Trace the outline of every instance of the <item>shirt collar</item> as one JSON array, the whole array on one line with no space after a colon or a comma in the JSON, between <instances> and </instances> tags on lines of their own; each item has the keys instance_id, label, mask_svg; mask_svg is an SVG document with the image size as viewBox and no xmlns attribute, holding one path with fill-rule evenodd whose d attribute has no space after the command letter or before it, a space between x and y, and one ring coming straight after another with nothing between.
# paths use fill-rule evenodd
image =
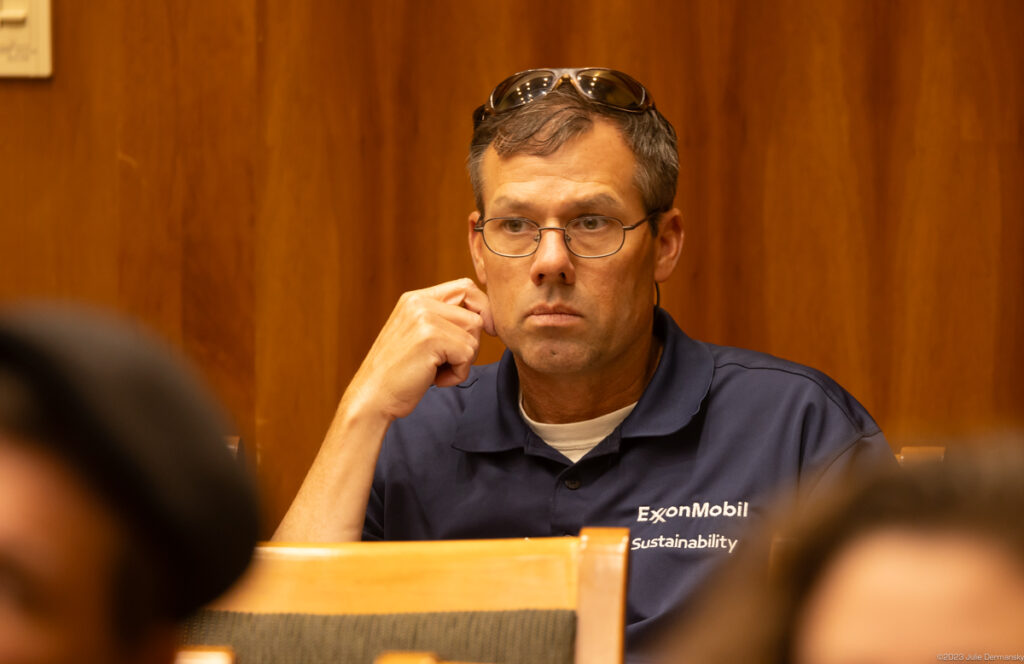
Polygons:
<instances>
[{"instance_id":1,"label":"shirt collar","mask_svg":"<svg viewBox=\"0 0 1024 664\"><path fill-rule=\"evenodd\" d=\"M654 320L654 335L662 340L664 345L660 362L651 380L630 416L624 421L621 429L623 438L667 435L683 429L700 410L702 404L710 389L714 373L714 358L706 345L687 336L663 309L656 308Z\"/></svg>"},{"instance_id":2,"label":"shirt collar","mask_svg":"<svg viewBox=\"0 0 1024 664\"><path fill-rule=\"evenodd\" d=\"M526 447L531 436L536 437L519 415L517 403L518 391L518 374L512 354L507 349L498 364L495 379L489 380L485 377L471 377L470 381L476 381L469 388L465 408L460 416L452 446L457 449L470 452L497 452Z\"/></svg>"},{"instance_id":3,"label":"shirt collar","mask_svg":"<svg viewBox=\"0 0 1024 664\"><path fill-rule=\"evenodd\" d=\"M697 412L709 391L714 371L714 359L705 345L688 337L664 310L656 308L654 319L654 335L663 341L664 346L659 364L652 378L633 411L621 425L621 438L661 436L675 432L686 426ZM529 428L520 415L517 403L519 390L518 375L512 354L506 350L498 364L494 381L475 374L463 387L469 390L464 411L460 417L452 446L457 449L470 452L497 452L515 449L544 453L548 447Z\"/></svg>"}]
</instances>

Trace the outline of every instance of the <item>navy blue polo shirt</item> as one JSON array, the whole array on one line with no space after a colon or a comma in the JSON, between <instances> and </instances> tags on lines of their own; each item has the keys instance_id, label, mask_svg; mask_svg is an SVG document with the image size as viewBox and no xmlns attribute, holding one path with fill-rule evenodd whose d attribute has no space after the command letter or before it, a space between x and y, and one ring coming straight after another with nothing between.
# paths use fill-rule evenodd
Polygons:
<instances>
[{"instance_id":1,"label":"navy blue polo shirt","mask_svg":"<svg viewBox=\"0 0 1024 664\"><path fill-rule=\"evenodd\" d=\"M892 454L876 423L856 400L821 372L764 354L700 342L687 337L664 310L656 310L654 333L665 343L658 368L632 413L606 438L575 464L537 437L519 415L517 369L509 351L499 363L474 368L466 382L453 388L431 388L411 415L392 424L383 443L367 511L363 539L409 540L554 536L578 533L583 526L629 527L630 539L627 644L637 644L669 611L680 606L766 512L781 488L805 494L860 465L893 464Z\"/></svg>"}]
</instances>

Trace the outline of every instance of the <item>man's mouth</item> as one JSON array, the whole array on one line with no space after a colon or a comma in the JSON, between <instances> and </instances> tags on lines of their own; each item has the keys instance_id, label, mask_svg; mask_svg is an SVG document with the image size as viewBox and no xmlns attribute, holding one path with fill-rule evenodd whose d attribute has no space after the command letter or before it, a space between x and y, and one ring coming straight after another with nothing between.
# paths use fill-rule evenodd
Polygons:
<instances>
[{"instance_id":1,"label":"man's mouth","mask_svg":"<svg viewBox=\"0 0 1024 664\"><path fill-rule=\"evenodd\" d=\"M562 325L576 323L582 319L582 314L570 306L561 304L539 304L531 308L528 312L527 319L543 325Z\"/></svg>"}]
</instances>

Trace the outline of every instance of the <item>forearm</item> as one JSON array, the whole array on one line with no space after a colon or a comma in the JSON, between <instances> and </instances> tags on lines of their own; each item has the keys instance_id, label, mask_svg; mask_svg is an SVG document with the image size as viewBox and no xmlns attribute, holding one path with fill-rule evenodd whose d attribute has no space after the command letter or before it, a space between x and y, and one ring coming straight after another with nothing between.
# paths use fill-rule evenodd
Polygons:
<instances>
[{"instance_id":1,"label":"forearm","mask_svg":"<svg viewBox=\"0 0 1024 664\"><path fill-rule=\"evenodd\" d=\"M486 297L471 280L461 279L418 291L404 294L346 390L320 450L297 495L273 537L275 541L351 541L360 540L377 459L388 427L396 419L410 414L431 385L453 386L466 378L478 351L480 331L495 332Z\"/></svg>"},{"instance_id":2,"label":"forearm","mask_svg":"<svg viewBox=\"0 0 1024 664\"><path fill-rule=\"evenodd\" d=\"M273 541L308 542L355 541L361 539L365 513L379 451L390 420L381 414L356 407L343 399L312 466L292 504L273 536Z\"/></svg>"}]
</instances>

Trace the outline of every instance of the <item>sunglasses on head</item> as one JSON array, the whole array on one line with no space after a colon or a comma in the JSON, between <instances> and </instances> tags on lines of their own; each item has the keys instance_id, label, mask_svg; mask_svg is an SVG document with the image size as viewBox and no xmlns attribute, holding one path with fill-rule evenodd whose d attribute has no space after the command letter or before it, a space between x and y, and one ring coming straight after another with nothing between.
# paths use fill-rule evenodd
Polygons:
<instances>
[{"instance_id":1,"label":"sunglasses on head","mask_svg":"<svg viewBox=\"0 0 1024 664\"><path fill-rule=\"evenodd\" d=\"M642 84L623 72L606 68L532 69L517 73L505 79L494 88L487 103L474 110L474 130L486 117L520 107L542 97L568 80L581 95L593 102L627 112L640 113L652 107L653 100Z\"/></svg>"}]
</instances>

